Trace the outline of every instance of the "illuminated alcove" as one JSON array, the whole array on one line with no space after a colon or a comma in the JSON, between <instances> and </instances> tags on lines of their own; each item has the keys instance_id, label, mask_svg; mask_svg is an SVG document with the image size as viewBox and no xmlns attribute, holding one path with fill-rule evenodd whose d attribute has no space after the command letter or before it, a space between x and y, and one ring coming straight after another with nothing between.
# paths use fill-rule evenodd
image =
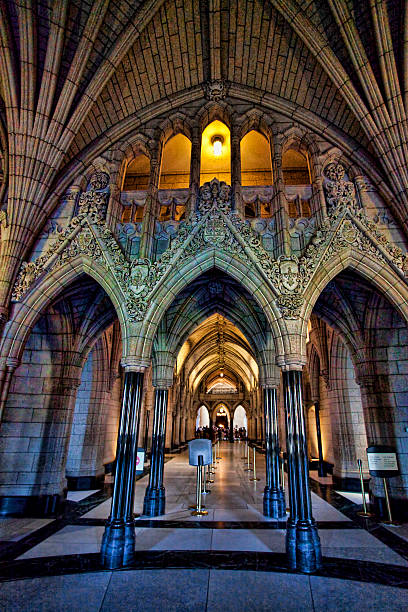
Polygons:
<instances>
[{"instance_id":1,"label":"illuminated alcove","mask_svg":"<svg viewBox=\"0 0 408 612\"><path fill-rule=\"evenodd\" d=\"M283 153L282 160L282 168L285 185L307 185L311 184L309 166L307 158L304 153L292 149L288 149Z\"/></svg>"},{"instance_id":2,"label":"illuminated alcove","mask_svg":"<svg viewBox=\"0 0 408 612\"><path fill-rule=\"evenodd\" d=\"M140 152L128 165L124 181L123 189L124 191L143 190L147 190L149 184L150 172L150 159L144 154Z\"/></svg>"},{"instance_id":3,"label":"illuminated alcove","mask_svg":"<svg viewBox=\"0 0 408 612\"><path fill-rule=\"evenodd\" d=\"M167 141L163 149L159 189L185 189L189 187L191 151L191 143L189 139L182 134L177 134Z\"/></svg>"},{"instance_id":4,"label":"illuminated alcove","mask_svg":"<svg viewBox=\"0 0 408 612\"><path fill-rule=\"evenodd\" d=\"M209 124L204 130L202 134L201 153L201 162L200 185L212 180L215 176L219 180L231 185L231 159L230 132L227 125L217 120Z\"/></svg>"},{"instance_id":5,"label":"illuminated alcove","mask_svg":"<svg viewBox=\"0 0 408 612\"><path fill-rule=\"evenodd\" d=\"M242 186L253 186L272 185L273 180L272 175L271 160L269 143L263 135L256 131L252 130L243 137L240 144L241 152L241 182Z\"/></svg>"}]
</instances>

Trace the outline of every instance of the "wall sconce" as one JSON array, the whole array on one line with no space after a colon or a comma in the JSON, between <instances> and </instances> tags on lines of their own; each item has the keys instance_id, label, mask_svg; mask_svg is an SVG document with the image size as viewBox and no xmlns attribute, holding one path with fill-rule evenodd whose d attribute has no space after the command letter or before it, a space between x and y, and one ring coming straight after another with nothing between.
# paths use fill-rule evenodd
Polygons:
<instances>
[{"instance_id":1,"label":"wall sconce","mask_svg":"<svg viewBox=\"0 0 408 612\"><path fill-rule=\"evenodd\" d=\"M222 147L224 140L222 136L216 135L212 137L211 142L213 146L213 152L214 156L221 156L222 152Z\"/></svg>"}]
</instances>

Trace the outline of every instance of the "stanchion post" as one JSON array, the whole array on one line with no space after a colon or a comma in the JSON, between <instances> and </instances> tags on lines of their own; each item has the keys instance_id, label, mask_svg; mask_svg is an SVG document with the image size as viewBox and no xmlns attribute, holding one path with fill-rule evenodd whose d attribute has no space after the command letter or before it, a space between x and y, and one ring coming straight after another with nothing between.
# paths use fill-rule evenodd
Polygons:
<instances>
[{"instance_id":1,"label":"stanchion post","mask_svg":"<svg viewBox=\"0 0 408 612\"><path fill-rule=\"evenodd\" d=\"M363 511L357 512L357 515L366 518L372 517L375 515L372 513L367 511L367 507L366 503L364 485L362 466L362 462L361 459L358 459L358 464L360 480L362 495Z\"/></svg>"},{"instance_id":2,"label":"stanchion post","mask_svg":"<svg viewBox=\"0 0 408 612\"><path fill-rule=\"evenodd\" d=\"M387 482L385 477L382 478L383 482L385 497L387 512L388 516L388 520L384 521L380 521L384 524L389 525L399 526L399 523L395 522L392 517L391 506L389 497L388 488Z\"/></svg>"},{"instance_id":3,"label":"stanchion post","mask_svg":"<svg viewBox=\"0 0 408 612\"><path fill-rule=\"evenodd\" d=\"M253 449L253 477L249 479L252 481L259 481L260 479L256 477L256 450L254 446Z\"/></svg>"},{"instance_id":4,"label":"stanchion post","mask_svg":"<svg viewBox=\"0 0 408 612\"><path fill-rule=\"evenodd\" d=\"M211 467L212 464L209 464L208 466L207 473L207 483L211 484L215 482L213 481L215 480L211 479L212 472Z\"/></svg>"},{"instance_id":5,"label":"stanchion post","mask_svg":"<svg viewBox=\"0 0 408 612\"><path fill-rule=\"evenodd\" d=\"M196 494L196 508L191 514L194 516L208 515L208 511L201 509L203 508L202 503L202 478L203 456L199 454L198 459L197 473Z\"/></svg>"},{"instance_id":6,"label":"stanchion post","mask_svg":"<svg viewBox=\"0 0 408 612\"><path fill-rule=\"evenodd\" d=\"M217 459L219 460L223 458L220 455L220 447L219 440L217 440Z\"/></svg>"},{"instance_id":7,"label":"stanchion post","mask_svg":"<svg viewBox=\"0 0 408 612\"><path fill-rule=\"evenodd\" d=\"M248 472L252 471L252 468L250 466L250 450L248 446L247 459L247 468L244 470Z\"/></svg>"},{"instance_id":8,"label":"stanchion post","mask_svg":"<svg viewBox=\"0 0 408 612\"><path fill-rule=\"evenodd\" d=\"M204 464L201 468L202 472L202 478L201 476L202 484L202 495L206 495L210 493L212 492L208 489L207 491L206 484L207 484L206 477L206 470Z\"/></svg>"},{"instance_id":9,"label":"stanchion post","mask_svg":"<svg viewBox=\"0 0 408 612\"><path fill-rule=\"evenodd\" d=\"M245 444L244 455L242 457L243 460L246 460L247 458L248 445L248 441L246 440L245 439Z\"/></svg>"}]
</instances>

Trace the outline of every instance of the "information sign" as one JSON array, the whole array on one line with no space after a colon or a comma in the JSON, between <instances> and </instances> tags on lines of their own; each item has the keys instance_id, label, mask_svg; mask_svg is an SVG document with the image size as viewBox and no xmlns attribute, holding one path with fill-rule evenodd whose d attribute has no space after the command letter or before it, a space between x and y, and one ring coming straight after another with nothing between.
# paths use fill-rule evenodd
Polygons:
<instances>
[{"instance_id":1,"label":"information sign","mask_svg":"<svg viewBox=\"0 0 408 612\"><path fill-rule=\"evenodd\" d=\"M137 452L136 465L136 474L139 474L143 472L144 468L145 455L145 451L144 448L138 448Z\"/></svg>"},{"instance_id":2,"label":"information sign","mask_svg":"<svg viewBox=\"0 0 408 612\"><path fill-rule=\"evenodd\" d=\"M367 448L368 467L371 475L374 476L383 478L397 476L399 472L397 457L394 447L384 446L375 445Z\"/></svg>"}]
</instances>

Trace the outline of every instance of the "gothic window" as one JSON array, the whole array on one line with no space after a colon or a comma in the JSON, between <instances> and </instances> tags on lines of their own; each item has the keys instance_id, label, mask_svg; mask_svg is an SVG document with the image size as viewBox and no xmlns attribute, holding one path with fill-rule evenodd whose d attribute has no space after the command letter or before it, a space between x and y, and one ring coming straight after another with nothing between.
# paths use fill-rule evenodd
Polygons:
<instances>
[{"instance_id":1,"label":"gothic window","mask_svg":"<svg viewBox=\"0 0 408 612\"><path fill-rule=\"evenodd\" d=\"M287 149L282 156L282 169L285 186L300 185L309 185L311 184L308 160L305 154L294 149Z\"/></svg>"},{"instance_id":2,"label":"gothic window","mask_svg":"<svg viewBox=\"0 0 408 612\"><path fill-rule=\"evenodd\" d=\"M224 181L228 184L231 184L231 161L230 132L227 125L217 120L209 124L202 133L201 152L201 164L200 185L210 181L215 177L220 181Z\"/></svg>"},{"instance_id":3,"label":"gothic window","mask_svg":"<svg viewBox=\"0 0 408 612\"><path fill-rule=\"evenodd\" d=\"M191 143L189 139L182 134L177 134L167 141L163 149L159 189L163 190L184 189L189 189L191 149Z\"/></svg>"},{"instance_id":4,"label":"gothic window","mask_svg":"<svg viewBox=\"0 0 408 612\"><path fill-rule=\"evenodd\" d=\"M241 150L241 182L242 186L259 186L272 185L272 174L270 150L269 143L263 135L256 131L252 130L243 137L240 144Z\"/></svg>"}]
</instances>

